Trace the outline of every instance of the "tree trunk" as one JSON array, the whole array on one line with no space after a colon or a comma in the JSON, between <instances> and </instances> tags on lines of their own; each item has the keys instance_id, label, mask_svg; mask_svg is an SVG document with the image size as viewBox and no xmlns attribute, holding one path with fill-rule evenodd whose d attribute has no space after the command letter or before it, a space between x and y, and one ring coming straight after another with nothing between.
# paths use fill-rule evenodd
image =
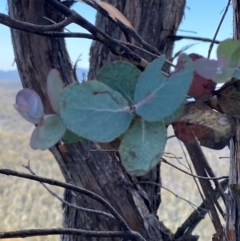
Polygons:
<instances>
[{"instance_id":1,"label":"tree trunk","mask_svg":"<svg viewBox=\"0 0 240 241\"><path fill-rule=\"evenodd\" d=\"M115 0L107 0L104 2L108 2L120 10L133 26L135 30L146 42L155 47L169 58L172 56L173 42L166 39L169 34L175 34L182 19L185 5L185 0L177 1L171 1L167 0L161 1L137 0L131 1L121 0L123 1ZM90 62L89 79L95 79L96 75L101 67L116 60L121 60L121 57L113 55L106 47L97 41L93 41L90 51ZM160 184L160 185L145 184L141 184L142 187L148 195L148 198L154 211L157 212L161 201L160 191L161 180L160 175L160 163L153 170L143 177L138 178L139 181L148 181ZM127 41L123 32L116 25L116 24L100 14L97 14L96 22L96 26L112 37L123 41ZM138 54L148 61L152 60L151 56L141 51L137 51ZM135 40L131 39L132 44L139 45Z\"/></svg>"},{"instance_id":2,"label":"tree trunk","mask_svg":"<svg viewBox=\"0 0 240 241\"><path fill-rule=\"evenodd\" d=\"M236 118L236 136L231 140L230 145L230 159L229 182L229 189L227 197L226 208L226 235L229 241L236 241L240 240L240 182L240 155L239 157L240 149L240 120ZM232 0L233 10L233 27L234 39L240 40L240 0Z\"/></svg>"},{"instance_id":3,"label":"tree trunk","mask_svg":"<svg viewBox=\"0 0 240 241\"><path fill-rule=\"evenodd\" d=\"M67 152L61 152L57 145L50 149L59 165L66 182L72 183L76 185L90 190L98 194L110 202L115 209L121 214L127 223L133 230L137 231L147 240L165 240L172 240L172 235L158 219L142 188L138 185L134 185L134 179L126 173L118 159L116 153L104 151L90 151L95 148L93 144L87 141L83 141L76 144L66 145ZM38 92L43 101L46 113L52 112L46 92L46 76L51 68L55 68L59 70L66 85L74 81L72 69L65 46L64 40L56 38L49 38L23 32L16 30L12 30L12 39L15 55L17 65L23 86L33 89ZM154 45L161 51L166 53L170 56L173 44L165 40L166 35L175 33L178 26L181 20L185 4L184 0L166 1L135 0L127 4L124 0L118 3L120 8L132 22L136 29L149 43ZM52 8L48 6L47 1L37 0L8 0L9 8L9 15L16 19L37 24L49 24L49 22L42 17L45 16L58 23L62 16L56 13ZM119 230L118 225L113 221L106 218L77 210L64 205L63 220L63 226L70 228L78 228L92 230ZM97 70L104 64L113 60L114 58L106 49L94 42L95 47L91 47L91 67L90 76L94 76ZM65 200L80 206L101 210L105 209L94 201L76 193L65 191ZM116 39L122 38L120 32L115 25L104 18L101 28ZM90 240L78 236L63 235L62 240L67 241ZM97 20L99 26L100 15ZM112 240L102 238L98 240Z\"/></svg>"},{"instance_id":4,"label":"tree trunk","mask_svg":"<svg viewBox=\"0 0 240 241\"><path fill-rule=\"evenodd\" d=\"M173 42L167 39L166 37L171 34L175 34L183 17L186 0L163 0L159 1L155 0L136 0L132 1L122 0L121 1L115 0L106 0L122 12L132 25L137 33L148 43L158 49L161 53L166 54L167 58L171 57L173 48ZM99 42L93 41L90 51L90 62L89 79L94 79L97 73L102 66L113 61L120 60L121 58L110 53L108 49ZM100 14L97 14L96 22L96 26L115 39L126 41L126 39L123 33L116 25L116 24ZM149 55L141 51L140 52L141 56L148 60L152 59ZM132 43L138 45L135 40L131 40Z\"/></svg>"}]
</instances>

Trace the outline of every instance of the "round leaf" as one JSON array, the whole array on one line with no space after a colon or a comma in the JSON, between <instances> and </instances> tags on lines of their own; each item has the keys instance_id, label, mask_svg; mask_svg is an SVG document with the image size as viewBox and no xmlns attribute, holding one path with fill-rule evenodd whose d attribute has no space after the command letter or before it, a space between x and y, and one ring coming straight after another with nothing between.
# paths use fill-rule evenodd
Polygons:
<instances>
[{"instance_id":1,"label":"round leaf","mask_svg":"<svg viewBox=\"0 0 240 241\"><path fill-rule=\"evenodd\" d=\"M26 88L17 93L16 99L16 103L14 105L15 108L20 114L24 119L34 124L38 124L41 123L44 116L44 110L42 102L40 96L33 90Z\"/></svg>"},{"instance_id":2,"label":"round leaf","mask_svg":"<svg viewBox=\"0 0 240 241\"><path fill-rule=\"evenodd\" d=\"M62 122L59 116L55 115L46 115L44 118L43 123L35 128L32 134L30 141L30 146L34 149L46 150L53 146L61 139L64 134L66 130L66 128Z\"/></svg>"},{"instance_id":3,"label":"round leaf","mask_svg":"<svg viewBox=\"0 0 240 241\"><path fill-rule=\"evenodd\" d=\"M221 42L218 47L217 50L217 55L218 59L222 56L224 56L226 58L228 67L233 68L238 67L240 63L240 41L231 39L227 39L227 40Z\"/></svg>"},{"instance_id":4,"label":"round leaf","mask_svg":"<svg viewBox=\"0 0 240 241\"><path fill-rule=\"evenodd\" d=\"M125 134L120 145L119 151L120 153L122 163L128 172L133 175L139 176L144 175L150 171L160 160L165 148L167 133L166 128L164 124L160 122L146 122L143 120L137 120Z\"/></svg>"},{"instance_id":5,"label":"round leaf","mask_svg":"<svg viewBox=\"0 0 240 241\"><path fill-rule=\"evenodd\" d=\"M137 84L135 93L134 98L136 113L144 119L148 121L159 121L169 116L180 107L183 102L185 98L192 81L193 77L193 64L191 59L186 55L182 54L174 72L171 75L168 79L160 72L165 61L165 57L162 56L152 62L145 70L142 74Z\"/></svg>"},{"instance_id":6,"label":"round leaf","mask_svg":"<svg viewBox=\"0 0 240 241\"><path fill-rule=\"evenodd\" d=\"M133 97L136 85L141 73L134 65L128 62L121 61L118 62L114 62L104 66L100 71L97 76L97 79L104 83L113 89L119 91L126 98L131 102L133 102Z\"/></svg>"},{"instance_id":7,"label":"round leaf","mask_svg":"<svg viewBox=\"0 0 240 241\"><path fill-rule=\"evenodd\" d=\"M69 86L64 89L60 95L59 104L61 118L68 129L77 135L96 142L110 142L119 136L127 130L131 122L132 116L132 112L129 107L127 101L119 92L115 91L103 83L93 80L81 84L77 83Z\"/></svg>"}]
</instances>

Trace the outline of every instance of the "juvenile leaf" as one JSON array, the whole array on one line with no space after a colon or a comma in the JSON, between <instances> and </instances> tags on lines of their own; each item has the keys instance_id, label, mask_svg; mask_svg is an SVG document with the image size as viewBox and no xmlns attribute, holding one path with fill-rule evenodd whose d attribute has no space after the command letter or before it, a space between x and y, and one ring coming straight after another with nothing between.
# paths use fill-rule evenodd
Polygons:
<instances>
[{"instance_id":1,"label":"juvenile leaf","mask_svg":"<svg viewBox=\"0 0 240 241\"><path fill-rule=\"evenodd\" d=\"M20 114L23 118L31 123L35 124L39 124L42 120L44 115L44 110L42 102L39 95L33 90L26 88L17 93L16 99L16 103L14 105L15 108Z\"/></svg>"},{"instance_id":2,"label":"juvenile leaf","mask_svg":"<svg viewBox=\"0 0 240 241\"><path fill-rule=\"evenodd\" d=\"M193 102L186 105L184 114L177 121L173 123L173 127L177 138L184 142L191 143L195 143L195 136L201 145L209 148L218 150L224 148L228 144L230 139L235 135L235 126L234 122L232 118L224 114L215 111L205 104L200 102Z\"/></svg>"},{"instance_id":3,"label":"juvenile leaf","mask_svg":"<svg viewBox=\"0 0 240 241\"><path fill-rule=\"evenodd\" d=\"M58 115L46 115L44 118L43 123L35 128L33 132L30 140L30 144L31 148L36 149L44 150L48 149L53 146L61 139L64 134L66 130L66 128Z\"/></svg>"},{"instance_id":4,"label":"juvenile leaf","mask_svg":"<svg viewBox=\"0 0 240 241\"><path fill-rule=\"evenodd\" d=\"M217 75L218 61L216 60L212 60L205 58L198 58L194 63L194 68L197 74L198 74L204 78L209 79L214 79Z\"/></svg>"},{"instance_id":5,"label":"juvenile leaf","mask_svg":"<svg viewBox=\"0 0 240 241\"><path fill-rule=\"evenodd\" d=\"M64 87L62 79L58 70L54 69L51 69L47 77L47 90L50 101L52 107L56 114L57 112L58 114L58 101L60 94Z\"/></svg>"},{"instance_id":6,"label":"juvenile leaf","mask_svg":"<svg viewBox=\"0 0 240 241\"><path fill-rule=\"evenodd\" d=\"M150 171L160 160L165 148L167 133L166 128L164 124L160 122L146 122L143 120L137 120L130 128L125 134L120 145L119 150L121 158L122 164L131 175L139 176L144 175Z\"/></svg>"},{"instance_id":7,"label":"juvenile leaf","mask_svg":"<svg viewBox=\"0 0 240 241\"><path fill-rule=\"evenodd\" d=\"M60 115L64 123L68 129L77 135L96 142L110 142L119 136L127 130L131 122L132 116L132 112L129 107L127 101L119 92L115 91L103 83L93 80L81 84L77 83L66 87L61 93L59 101Z\"/></svg>"},{"instance_id":8,"label":"juvenile leaf","mask_svg":"<svg viewBox=\"0 0 240 241\"><path fill-rule=\"evenodd\" d=\"M132 64L128 62L121 61L118 62L114 62L104 66L99 72L97 76L98 80L104 83L113 89L120 92L122 95L132 103L133 101L133 97L137 82L141 74L140 70L139 70Z\"/></svg>"},{"instance_id":9,"label":"juvenile leaf","mask_svg":"<svg viewBox=\"0 0 240 241\"><path fill-rule=\"evenodd\" d=\"M217 50L217 55L218 59L223 56L226 58L227 66L230 68L234 68L240 65L240 43L238 40L228 39L226 40L221 42L218 47Z\"/></svg>"},{"instance_id":10,"label":"juvenile leaf","mask_svg":"<svg viewBox=\"0 0 240 241\"><path fill-rule=\"evenodd\" d=\"M204 58L198 59L194 62L194 66L196 73L205 78L208 78L214 80L214 82L219 83L223 83L231 79L234 74L235 70L235 68L230 68L228 67L223 63L222 62L224 58L224 55L221 59L217 60L211 60Z\"/></svg>"},{"instance_id":11,"label":"juvenile leaf","mask_svg":"<svg viewBox=\"0 0 240 241\"><path fill-rule=\"evenodd\" d=\"M137 84L134 99L136 111L137 114L147 121L159 121L169 116L180 107L184 100L191 84L193 77L193 64L191 59L186 55L182 54L179 61L175 71L171 75L168 79L160 72L165 61L165 56L162 56L154 60L145 70L142 74Z\"/></svg>"}]
</instances>

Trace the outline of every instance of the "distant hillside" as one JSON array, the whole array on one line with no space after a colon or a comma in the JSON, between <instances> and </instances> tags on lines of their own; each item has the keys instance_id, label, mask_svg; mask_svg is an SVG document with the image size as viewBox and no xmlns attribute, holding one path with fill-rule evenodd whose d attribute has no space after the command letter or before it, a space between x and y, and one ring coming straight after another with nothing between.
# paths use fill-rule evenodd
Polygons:
<instances>
[{"instance_id":1,"label":"distant hillside","mask_svg":"<svg viewBox=\"0 0 240 241\"><path fill-rule=\"evenodd\" d=\"M19 74L17 70L7 70L9 71L0 70L0 81L13 81L20 80L20 78ZM78 68L77 71L77 76L79 80L80 81L84 79L87 79L88 71L87 69L82 68Z\"/></svg>"},{"instance_id":2,"label":"distant hillside","mask_svg":"<svg viewBox=\"0 0 240 241\"><path fill-rule=\"evenodd\" d=\"M34 126L24 120L13 107L16 93L22 88L19 80L8 79L12 81L0 81L0 168L9 168L21 171L26 171L22 166L22 164L26 165L30 159L32 168L37 174L46 177L63 180L59 167L49 151L34 151L29 146L30 137ZM12 230L31 228L57 227L61 226L62 218L61 204L57 199L53 197L38 183L22 179L9 176L0 175L0 232ZM178 196L175 196L166 190L162 189L162 202L158 213L161 220L174 232L195 208L181 199L175 197L183 197L197 205L199 205L202 201L192 177L188 176L166 164L162 163L161 167L162 183L163 186L173 191ZM213 170L217 176L228 175L229 161L227 158L219 159L220 156L225 157L229 157L229 149L225 148L219 151L214 151L207 148L202 148ZM169 138L165 151L165 158L173 164L185 169L186 163L184 152L185 148L181 149L179 141L175 138ZM210 240L214 230L208 216L208 214L194 232L194 234L202 235L199 241ZM48 237L34 237L25 239L29 241L55 241L59 240L59 236L50 236ZM58 188L50 187L62 197L63 190ZM79 70L79 79L81 79L82 72ZM175 155L178 159L173 158ZM169 134L172 133L172 129Z\"/></svg>"}]
</instances>

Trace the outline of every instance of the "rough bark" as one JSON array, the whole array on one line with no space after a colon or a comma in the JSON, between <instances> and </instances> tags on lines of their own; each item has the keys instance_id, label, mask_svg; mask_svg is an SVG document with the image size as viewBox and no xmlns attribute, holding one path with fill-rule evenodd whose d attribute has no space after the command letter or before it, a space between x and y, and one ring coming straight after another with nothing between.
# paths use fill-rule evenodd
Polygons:
<instances>
[{"instance_id":1,"label":"rough bark","mask_svg":"<svg viewBox=\"0 0 240 241\"><path fill-rule=\"evenodd\" d=\"M185 0L177 1L170 1L166 0L162 1L137 0L131 1L123 0L121 1L115 0L106 0L111 4L121 11L129 21L137 32L145 41L158 49L162 53L166 54L167 58L170 58L172 54L173 42L168 40L166 37L170 34L175 34L182 19L185 5ZM121 60L121 57L115 56L104 46L94 40L90 50L90 64L89 79L95 79L96 74L102 66L113 61ZM108 34L116 39L119 39L123 41L127 41L123 32L115 24L105 17L100 14L97 14L96 22L96 26ZM161 201L160 190L160 186L154 186L150 184L141 184L141 185L147 194L153 209L156 213ZM161 184L160 171L160 165L158 165L153 170L143 177L138 178L139 181L149 181ZM147 60L151 61L153 57L141 51L135 51ZM131 39L131 43L138 45L135 40Z\"/></svg>"},{"instance_id":2,"label":"rough bark","mask_svg":"<svg viewBox=\"0 0 240 241\"><path fill-rule=\"evenodd\" d=\"M186 1L184 0L175 0L171 1L167 0L156 1L152 0L137 0L131 1L124 0L120 1L116 0L107 0L104 2L109 2L123 13L124 15L130 22L138 34L147 42L158 49L160 52L166 54L169 58L172 54L173 42L167 39L166 37L171 34L175 34L182 19ZM113 55L105 46L94 41L90 50L90 62L89 79L94 79L97 73L102 66L115 60L119 60L121 58ZM99 14L97 14L96 22L96 26L114 38L126 41L126 39L123 33L113 22ZM142 57L148 60L152 59L147 53L140 52ZM131 40L132 44L136 44L136 41Z\"/></svg>"},{"instance_id":3,"label":"rough bark","mask_svg":"<svg viewBox=\"0 0 240 241\"><path fill-rule=\"evenodd\" d=\"M133 184L133 179L126 173L114 152L100 151L90 151L95 148L91 143L85 141L66 146L68 152L61 152L57 145L50 149L58 163L66 181L93 191L109 201L124 218L128 225L134 230L139 232L148 240L172 240L172 235L158 219L151 207L146 196L141 187ZM46 113L51 113L51 109L48 98L46 94L46 78L48 71L52 68L57 68L60 72L66 85L73 81L72 69L63 39L53 38L51 39L16 30L12 30L12 39L15 55L17 65L23 86L34 89L42 97ZM161 50L171 54L172 44L165 46L164 36L170 32L164 29L170 29L172 34L176 29L181 19L185 1L164 1L148 1L139 2L139 6L143 9L134 17L137 19L144 16L149 16L149 18L141 18L139 25L135 26L139 33L146 33L150 36L145 35L149 43L153 43L157 37L156 46ZM45 1L39 0L8 0L10 16L16 19L37 24L48 24L50 23L42 18L46 16L57 22L62 16L57 14ZM118 225L111 220L64 206L63 219L63 227L76 228L95 230L115 230L119 229ZM98 203L87 198L72 192L66 191L65 196L66 200L80 206L98 209L103 209ZM96 70L106 63L106 59L114 57L108 57L107 52L99 49L95 54L97 60ZM61 240L68 241L72 240L76 241L85 239L80 237L63 235ZM120 1L124 6L125 12L127 9L126 1ZM111 22L109 29L116 28ZM156 18L158 13L162 13L160 18ZM116 34L119 30L115 30L112 34ZM110 20L104 20L106 25ZM146 11L149 15L142 15ZM136 13L132 14L128 14L133 17ZM151 30L148 34L148 27ZM152 29L153 25L157 29ZM146 21L149 25L143 23ZM154 2L157 3L155 7ZM155 25L152 23L156 21Z\"/></svg>"},{"instance_id":4,"label":"rough bark","mask_svg":"<svg viewBox=\"0 0 240 241\"><path fill-rule=\"evenodd\" d=\"M229 241L236 241L240 240L240 155L239 157L240 149L240 120L236 118L236 136L231 140L230 145L230 159L229 182L229 189L227 197L226 208L226 235ZM234 38L240 40L240 0L232 0L233 12L233 28Z\"/></svg>"}]
</instances>

